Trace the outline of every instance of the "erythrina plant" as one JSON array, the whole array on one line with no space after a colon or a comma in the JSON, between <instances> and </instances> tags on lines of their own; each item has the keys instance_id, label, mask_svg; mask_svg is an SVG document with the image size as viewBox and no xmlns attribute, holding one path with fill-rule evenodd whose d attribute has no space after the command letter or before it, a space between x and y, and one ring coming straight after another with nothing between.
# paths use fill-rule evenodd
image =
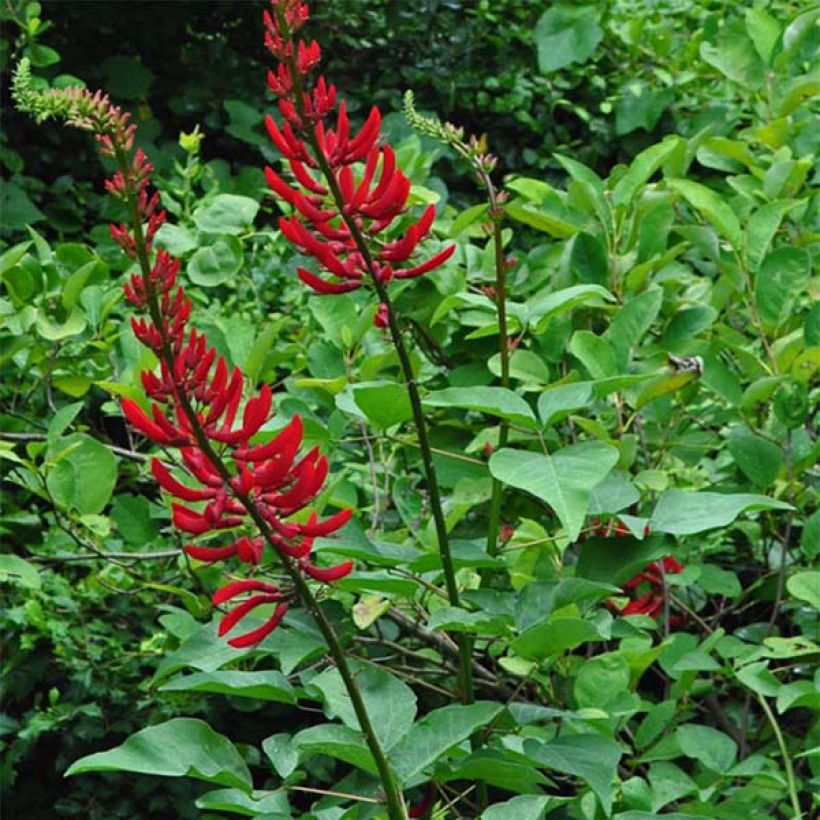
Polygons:
<instances>
[{"instance_id":1,"label":"erythrina plant","mask_svg":"<svg viewBox=\"0 0 820 820\"><path fill-rule=\"evenodd\" d=\"M159 194L149 192L152 167L142 149L133 150L136 125L104 95L77 88L37 93L32 89L28 62L23 60L14 77L14 95L18 106L42 121L54 116L95 136L101 156L114 159L119 169L105 183L106 190L124 205L130 221L110 227L112 237L140 268L124 286L125 295L139 316L130 322L136 338L157 356L160 371L144 370L140 378L150 402L150 415L134 400L123 399L122 412L135 430L168 451L181 454L173 472L159 457L151 459L151 470L160 487L180 502L205 504L200 510L176 502L172 503L172 523L181 533L210 540L208 544L186 544L186 552L197 560L211 562L234 558L253 568L260 568L266 543L277 557L288 583L278 583L258 577L232 580L212 595L214 605L237 604L220 620L219 635L229 633L244 617L261 605L274 605L273 613L262 625L228 641L237 648L255 645L275 629L297 598L305 602L329 646L378 769L391 818L405 817L404 803L375 734L338 637L320 607L307 579L327 584L346 576L354 566L350 560L330 568L316 566L309 560L314 538L333 534L347 523L352 513L348 508L320 522L314 513L304 523L293 519L318 495L328 473L327 460L315 449L297 459L302 440L302 422L297 415L275 437L261 444L252 441L272 415L272 391L267 384L243 403L246 378L238 367L230 369L226 361L189 322L193 305L176 281L181 263L165 251L153 252L153 239L167 216L159 207ZM212 544L211 539L226 530L232 531L232 543Z\"/></svg>"},{"instance_id":2,"label":"erythrina plant","mask_svg":"<svg viewBox=\"0 0 820 820\"><path fill-rule=\"evenodd\" d=\"M269 114L265 120L270 139L287 162L295 188L268 166L264 173L273 192L294 211L279 220L280 231L302 252L314 258L330 281L300 266L297 271L301 280L320 295L347 293L368 284L374 288L380 303L374 319L376 326L388 329L398 355L413 412L449 603L458 607L460 600L436 471L420 397L411 361L387 287L391 280L418 277L444 264L455 252L454 244L419 262L412 259L421 241L429 234L435 215L434 205L427 206L420 218L408 224L400 237L385 242L380 236L406 212L411 182L397 166L394 150L380 139L381 113L374 105L358 134L352 135L345 102L340 101L334 128L328 124L337 100L337 89L322 76L312 77L322 58L319 43L297 38L310 13L304 0L272 0L271 11L264 11L265 45L277 62L276 70L268 73L268 86L277 97L282 127ZM471 645L467 636L459 635L461 699L467 704L473 700ZM357 174L352 166L364 163Z\"/></svg>"}]
</instances>

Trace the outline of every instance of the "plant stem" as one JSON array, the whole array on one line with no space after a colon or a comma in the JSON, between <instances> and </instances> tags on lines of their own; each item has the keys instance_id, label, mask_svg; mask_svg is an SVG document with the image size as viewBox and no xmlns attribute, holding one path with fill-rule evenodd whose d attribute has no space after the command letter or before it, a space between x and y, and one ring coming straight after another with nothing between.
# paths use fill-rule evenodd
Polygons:
<instances>
[{"instance_id":1,"label":"plant stem","mask_svg":"<svg viewBox=\"0 0 820 820\"><path fill-rule=\"evenodd\" d=\"M365 740L373 758L384 790L389 817L393 820L404 820L406 814L401 793L395 781L384 752L377 738L363 699L347 661L344 649L332 625L322 610L310 587L293 561L277 550L267 521L262 517L252 499L244 493L234 489L234 495L242 504L268 543L280 556L281 564L316 623L326 642L345 686ZM172 375L175 371L175 359L162 317L157 295L150 283L151 268L145 243L136 195L129 183L127 196L138 259L148 297L148 307L153 323L160 333L162 341L161 356ZM212 446L184 390L178 388L176 397L191 426L199 447L223 479L226 487L231 487L232 474ZM128 156L120 149L117 156L124 178L129 179Z\"/></svg>"},{"instance_id":2,"label":"plant stem","mask_svg":"<svg viewBox=\"0 0 820 820\"><path fill-rule=\"evenodd\" d=\"M510 384L509 365L509 344L506 311L506 266L504 258L501 217L498 211L495 190L487 175L486 182L490 197L490 212L493 219L493 240L495 248L496 297L499 331L499 347L502 387L509 389ZM502 482L493 477L487 536L487 553L491 556L497 555L503 488ZM509 431L509 423L507 419L502 419L499 428L498 449L505 447L508 441Z\"/></svg>"},{"instance_id":3,"label":"plant stem","mask_svg":"<svg viewBox=\"0 0 820 820\"><path fill-rule=\"evenodd\" d=\"M792 761L785 743L784 737L777 721L771 709L764 696L756 692L757 698L771 726L779 747L786 771L786 776L790 798L794 813L793 816L794 820L800 820L803 816L799 801L797 788Z\"/></svg>"}]
</instances>

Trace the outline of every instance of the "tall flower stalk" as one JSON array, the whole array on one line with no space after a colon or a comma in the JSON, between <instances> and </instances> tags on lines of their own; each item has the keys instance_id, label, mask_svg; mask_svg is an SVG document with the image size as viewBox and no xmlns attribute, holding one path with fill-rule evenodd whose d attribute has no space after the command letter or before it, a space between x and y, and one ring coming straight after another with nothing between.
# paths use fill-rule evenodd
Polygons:
<instances>
[{"instance_id":1,"label":"tall flower stalk","mask_svg":"<svg viewBox=\"0 0 820 820\"><path fill-rule=\"evenodd\" d=\"M434 138L454 149L473 168L477 180L484 192L487 200L489 221L485 227L493 242L495 274L495 286L486 290L496 303L498 322L498 334L501 386L510 389L510 342L507 325L506 296L506 277L509 269L515 261L504 256L503 232L504 206L507 196L506 192L497 188L491 176L497 163L496 158L485 151L479 141L474 136L465 142L463 129L448 122L442 123L437 120L423 116L416 111L413 91L406 91L404 99L404 113L408 124L421 133ZM503 493L503 483L493 476L487 535L487 552L491 555L497 555L500 529L500 517ZM509 421L503 418L500 423L497 448L504 448L508 442L509 432Z\"/></svg>"},{"instance_id":2,"label":"tall flower stalk","mask_svg":"<svg viewBox=\"0 0 820 820\"><path fill-rule=\"evenodd\" d=\"M235 647L253 646L275 629L294 602L302 601L315 619L337 666L379 774L390 818L405 818L403 802L339 639L319 605L309 580L330 584L352 571L352 561L332 567L318 567L309 559L314 537L334 534L351 518L346 509L320 522L314 513L304 521L292 519L314 500L327 477L328 463L315 449L298 458L303 428L298 415L270 440L260 444L254 439L272 415L272 392L266 384L243 402L246 378L239 368L230 366L195 328L188 327L193 305L177 282L180 262L164 251L153 252L153 239L166 218L157 193L149 191L152 166L141 149L134 150L135 125L104 95L77 88L39 93L32 89L28 63L23 61L15 74L13 91L17 106L42 121L54 116L65 120L67 124L94 133L101 156L114 159L118 169L105 183L106 190L125 206L129 221L111 226L112 237L139 266L124 288L126 298L136 311L131 323L136 338L156 355L159 369L142 371L141 380L150 402L150 414L133 400L124 399L121 410L134 429L160 446L174 459L174 470L155 457L150 466L159 485L172 497L172 522L179 531L200 541L185 546L188 555L205 563L235 558L256 570L262 565L266 546L284 573L284 581L252 576L230 581L213 595L214 605L232 604L234 608L220 620L220 636L232 631L250 612L265 604L274 608L265 622L228 642ZM229 531L228 544L221 537Z\"/></svg>"},{"instance_id":3,"label":"tall flower stalk","mask_svg":"<svg viewBox=\"0 0 820 820\"><path fill-rule=\"evenodd\" d=\"M452 606L459 606L460 600L442 502L421 398L409 354L388 289L391 280L418 277L443 265L456 250L453 244L424 259L413 258L432 225L436 210L431 204L418 219L407 224L399 238L385 240L383 234L405 218L411 183L397 166L393 148L380 140L381 114L374 105L358 134L352 134L344 99L336 110L337 89L322 76L313 77L322 57L319 43L302 39L297 35L309 17L309 6L301 0L272 0L270 11L264 13L266 47L277 61L276 70L268 73L268 85L277 98L282 125L269 116L265 119L269 136L288 165L291 179L287 181L270 166L264 170L271 189L292 212L278 221L283 234L303 253L318 263L319 274L300 266L297 276L318 294L328 295L344 293L369 285L380 300L375 323L388 329L400 363L413 413L448 599ZM469 638L458 635L460 650L459 679L461 699L467 703L473 701L472 656ZM335 123L329 123L335 109Z\"/></svg>"}]
</instances>

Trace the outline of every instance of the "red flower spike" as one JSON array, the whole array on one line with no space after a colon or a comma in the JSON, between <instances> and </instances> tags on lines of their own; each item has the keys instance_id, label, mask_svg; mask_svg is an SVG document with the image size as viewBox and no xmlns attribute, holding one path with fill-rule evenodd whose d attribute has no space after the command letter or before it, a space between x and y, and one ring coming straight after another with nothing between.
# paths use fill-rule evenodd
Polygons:
<instances>
[{"instance_id":1,"label":"red flower spike","mask_svg":"<svg viewBox=\"0 0 820 820\"><path fill-rule=\"evenodd\" d=\"M253 596L239 604L221 619L218 629L218 635L221 637L231 630L241 619L257 607L263 604L276 602L280 600L279 594L263 594Z\"/></svg>"},{"instance_id":2,"label":"red flower spike","mask_svg":"<svg viewBox=\"0 0 820 820\"><path fill-rule=\"evenodd\" d=\"M318 293L323 295L346 293L361 287L361 282L356 280L349 281L342 283L332 283L322 279L314 274L301 267L297 267L297 274L301 281Z\"/></svg>"},{"instance_id":3,"label":"red flower spike","mask_svg":"<svg viewBox=\"0 0 820 820\"><path fill-rule=\"evenodd\" d=\"M212 597L212 604L219 605L237 596L246 592L255 592L259 591L273 594L279 592L279 588L275 584L257 579L246 579L230 583L216 592Z\"/></svg>"},{"instance_id":4,"label":"red flower spike","mask_svg":"<svg viewBox=\"0 0 820 820\"><path fill-rule=\"evenodd\" d=\"M193 502L205 500L213 498L216 494L216 490L211 488L205 489L192 488L187 486L176 480L162 462L158 458L153 458L151 462L151 470L154 477L163 489L176 497L186 501Z\"/></svg>"},{"instance_id":5,"label":"red flower spike","mask_svg":"<svg viewBox=\"0 0 820 820\"><path fill-rule=\"evenodd\" d=\"M184 547L185 552L193 559L203 562L211 562L224 560L231 557L237 553L235 545L220 548L212 547L203 547L189 544Z\"/></svg>"},{"instance_id":6,"label":"red flower spike","mask_svg":"<svg viewBox=\"0 0 820 820\"><path fill-rule=\"evenodd\" d=\"M387 305L381 302L374 317L374 326L381 329L388 327L389 323L389 314Z\"/></svg>"}]
</instances>

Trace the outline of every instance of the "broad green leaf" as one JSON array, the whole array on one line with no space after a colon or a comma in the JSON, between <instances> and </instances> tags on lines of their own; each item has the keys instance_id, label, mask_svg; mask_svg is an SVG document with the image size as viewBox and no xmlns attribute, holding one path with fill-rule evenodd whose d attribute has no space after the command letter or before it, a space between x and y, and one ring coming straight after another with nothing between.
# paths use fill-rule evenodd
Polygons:
<instances>
[{"instance_id":1,"label":"broad green leaf","mask_svg":"<svg viewBox=\"0 0 820 820\"><path fill-rule=\"evenodd\" d=\"M489 206L485 202L466 209L459 214L453 221L450 226L448 234L450 238L456 237L460 234L467 228L483 217L487 211Z\"/></svg>"},{"instance_id":2,"label":"broad green leaf","mask_svg":"<svg viewBox=\"0 0 820 820\"><path fill-rule=\"evenodd\" d=\"M603 379L617 374L617 365L614 351L611 345L606 339L587 330L578 330L573 335L570 341L569 350L583 365L593 379Z\"/></svg>"},{"instance_id":3,"label":"broad green leaf","mask_svg":"<svg viewBox=\"0 0 820 820\"><path fill-rule=\"evenodd\" d=\"M204 624L176 649L163 657L152 681L155 683L182 669L189 667L204 672L213 672L231 661L250 653L251 649L237 650L229 646L226 640L217 635L217 620Z\"/></svg>"},{"instance_id":4,"label":"broad green leaf","mask_svg":"<svg viewBox=\"0 0 820 820\"><path fill-rule=\"evenodd\" d=\"M785 502L762 495L746 494L725 494L710 492L695 492L676 489L671 489L661 494L649 523L653 532L663 532L675 535L687 535L729 525L744 511L779 510L789 510L793 507Z\"/></svg>"},{"instance_id":5,"label":"broad green leaf","mask_svg":"<svg viewBox=\"0 0 820 820\"><path fill-rule=\"evenodd\" d=\"M681 309L673 315L662 336L660 342L664 348L675 352L681 344L686 343L695 336L710 328L718 315L718 311L709 305L696 305Z\"/></svg>"},{"instance_id":6,"label":"broad green leaf","mask_svg":"<svg viewBox=\"0 0 820 820\"><path fill-rule=\"evenodd\" d=\"M608 703L628 690L631 674L629 664L624 656L616 651L595 656L587 660L579 669L574 682L573 691L577 705L581 708L590 707L606 708Z\"/></svg>"},{"instance_id":7,"label":"broad green leaf","mask_svg":"<svg viewBox=\"0 0 820 820\"><path fill-rule=\"evenodd\" d=\"M632 402L635 410L639 410L657 399L678 391L695 380L696 376L695 372L682 372L668 373L650 379L639 392Z\"/></svg>"},{"instance_id":8,"label":"broad green leaf","mask_svg":"<svg viewBox=\"0 0 820 820\"><path fill-rule=\"evenodd\" d=\"M753 691L761 695L768 697L775 697L778 695L781 685L778 680L769 669L767 661L760 661L742 667L736 671L736 676L742 683Z\"/></svg>"},{"instance_id":9,"label":"broad green leaf","mask_svg":"<svg viewBox=\"0 0 820 820\"><path fill-rule=\"evenodd\" d=\"M540 292L528 300L526 306L528 321L532 323L539 323L539 329L547 321L584 304L599 305L601 300L614 301L615 297L605 288L599 285L588 284L574 286L551 292Z\"/></svg>"},{"instance_id":10,"label":"broad green leaf","mask_svg":"<svg viewBox=\"0 0 820 820\"><path fill-rule=\"evenodd\" d=\"M578 577L620 585L642 570L647 564L669 553L669 545L660 537L650 537L640 541L629 538L593 538L582 543L580 556L576 568Z\"/></svg>"},{"instance_id":11,"label":"broad green leaf","mask_svg":"<svg viewBox=\"0 0 820 820\"><path fill-rule=\"evenodd\" d=\"M371 423L382 430L409 420L413 417L412 407L405 386L387 381L382 383L362 383L353 386L352 391L355 403Z\"/></svg>"},{"instance_id":12,"label":"broad green leaf","mask_svg":"<svg viewBox=\"0 0 820 820\"><path fill-rule=\"evenodd\" d=\"M820 571L802 571L790 576L787 581L787 588L790 594L799 600L807 602L814 608L820 611Z\"/></svg>"},{"instance_id":13,"label":"broad green leaf","mask_svg":"<svg viewBox=\"0 0 820 820\"><path fill-rule=\"evenodd\" d=\"M49 423L47 438L49 446L53 446L59 438L72 423L77 416L82 410L84 406L84 402L76 402L61 408L54 414Z\"/></svg>"},{"instance_id":14,"label":"broad green leaf","mask_svg":"<svg viewBox=\"0 0 820 820\"><path fill-rule=\"evenodd\" d=\"M39 309L37 309L36 330L41 337L49 341L60 341L69 337L78 335L86 329L87 325L86 317L82 310L75 306L70 312L67 318L61 323L57 323Z\"/></svg>"},{"instance_id":15,"label":"broad green leaf","mask_svg":"<svg viewBox=\"0 0 820 820\"><path fill-rule=\"evenodd\" d=\"M784 217L797 203L790 201L777 200L763 205L754 212L749 219L745 230L746 240L746 249L748 265L751 272L757 272Z\"/></svg>"},{"instance_id":16,"label":"broad green leaf","mask_svg":"<svg viewBox=\"0 0 820 820\"><path fill-rule=\"evenodd\" d=\"M545 428L561 420L574 411L591 406L593 400L592 383L587 381L555 386L542 393L538 402L538 414Z\"/></svg>"},{"instance_id":17,"label":"broad green leaf","mask_svg":"<svg viewBox=\"0 0 820 820\"><path fill-rule=\"evenodd\" d=\"M760 58L766 65L770 64L775 49L781 34L781 24L771 15L762 8L749 8L745 15L745 24L746 30L753 43Z\"/></svg>"},{"instance_id":18,"label":"broad green leaf","mask_svg":"<svg viewBox=\"0 0 820 820\"><path fill-rule=\"evenodd\" d=\"M654 286L631 299L615 314L604 336L610 341L615 354L616 360L621 369L625 368L628 361L630 350L637 347L658 316L663 300L663 291L661 287Z\"/></svg>"},{"instance_id":19,"label":"broad green leaf","mask_svg":"<svg viewBox=\"0 0 820 820\"><path fill-rule=\"evenodd\" d=\"M123 493L115 496L110 513L110 518L116 525L118 534L128 543L134 546L144 548L152 543L159 534L160 530L160 522L151 516L151 502L144 496L127 494Z\"/></svg>"},{"instance_id":20,"label":"broad green leaf","mask_svg":"<svg viewBox=\"0 0 820 820\"><path fill-rule=\"evenodd\" d=\"M765 66L747 33L743 21L739 19L731 19L726 22L720 30L715 44L704 42L700 44L700 55L706 62L715 67L729 79L749 89L754 89L760 86L763 81Z\"/></svg>"},{"instance_id":21,"label":"broad green leaf","mask_svg":"<svg viewBox=\"0 0 820 820\"><path fill-rule=\"evenodd\" d=\"M376 764L359 731L340 724L321 724L298 732L292 739L293 746L303 760L318 754L323 754L346 762L371 774L377 774Z\"/></svg>"},{"instance_id":22,"label":"broad green leaf","mask_svg":"<svg viewBox=\"0 0 820 820\"><path fill-rule=\"evenodd\" d=\"M620 471L612 471L591 490L588 515L615 514L640 501L640 492L627 475Z\"/></svg>"},{"instance_id":23,"label":"broad green leaf","mask_svg":"<svg viewBox=\"0 0 820 820\"><path fill-rule=\"evenodd\" d=\"M768 324L776 326L787 319L795 302L799 299L811 276L811 258L807 250L803 248L785 246L776 249L767 255L761 265L755 283L755 301L762 320Z\"/></svg>"},{"instance_id":24,"label":"broad green leaf","mask_svg":"<svg viewBox=\"0 0 820 820\"><path fill-rule=\"evenodd\" d=\"M176 677L159 687L159 691L190 692L205 692L270 701L295 704L296 698L292 687L284 676L279 671L253 671L221 670L208 673L202 672Z\"/></svg>"},{"instance_id":25,"label":"broad green leaf","mask_svg":"<svg viewBox=\"0 0 820 820\"><path fill-rule=\"evenodd\" d=\"M612 192L612 201L614 206L621 207L629 205L635 197L640 189L663 164L678 146L680 142L679 138L667 138L663 142L653 145L639 153L630 165L628 170L618 182Z\"/></svg>"},{"instance_id":26,"label":"broad green leaf","mask_svg":"<svg viewBox=\"0 0 820 820\"><path fill-rule=\"evenodd\" d=\"M523 204L514 201L505 208L506 214L520 222L559 239L567 239L576 234L581 229L581 225L568 219L564 212L556 213L554 208L538 207L528 203Z\"/></svg>"},{"instance_id":27,"label":"broad green leaf","mask_svg":"<svg viewBox=\"0 0 820 820\"><path fill-rule=\"evenodd\" d=\"M747 428L740 427L733 430L727 441L728 449L739 469L753 482L761 488L766 488L773 484L785 462L783 451L774 443L750 432Z\"/></svg>"},{"instance_id":28,"label":"broad green leaf","mask_svg":"<svg viewBox=\"0 0 820 820\"><path fill-rule=\"evenodd\" d=\"M451 764L436 771L436 780L445 781L460 780L472 783L480 781L508 792L525 794L541 792L541 787L551 785L549 780L529 761L516 752L498 749L480 749L465 757L454 760Z\"/></svg>"},{"instance_id":29,"label":"broad green leaf","mask_svg":"<svg viewBox=\"0 0 820 820\"><path fill-rule=\"evenodd\" d=\"M477 386L475 387L455 387L432 392L423 397L423 404L427 407L456 407L496 416L527 427L535 427L535 416L527 402L520 396L508 388L489 386Z\"/></svg>"},{"instance_id":30,"label":"broad green leaf","mask_svg":"<svg viewBox=\"0 0 820 820\"><path fill-rule=\"evenodd\" d=\"M442 755L454 746L464 741L478 729L486 726L497 717L504 707L503 704L485 701L480 701L470 705L451 705L436 709L430 712L413 726L406 735L393 749L390 755L390 761L402 784L406 782L439 759Z\"/></svg>"},{"instance_id":31,"label":"broad green leaf","mask_svg":"<svg viewBox=\"0 0 820 820\"><path fill-rule=\"evenodd\" d=\"M651 786L652 812L651 817L654 819L661 808L687 795L697 792L697 785L680 767L668 761L659 761L652 764L649 771L648 779ZM663 818L673 815L664 814Z\"/></svg>"},{"instance_id":32,"label":"broad green leaf","mask_svg":"<svg viewBox=\"0 0 820 820\"><path fill-rule=\"evenodd\" d=\"M651 88L641 82L632 82L627 85L622 96L618 100L615 107L615 133L620 137L641 128L648 132L652 132L664 111L675 99L675 93L670 88Z\"/></svg>"},{"instance_id":33,"label":"broad green leaf","mask_svg":"<svg viewBox=\"0 0 820 820\"><path fill-rule=\"evenodd\" d=\"M297 767L299 762L298 750L294 747L293 741L290 735L286 733L278 733L263 740L262 748L276 772L283 779L289 777Z\"/></svg>"},{"instance_id":34,"label":"broad green leaf","mask_svg":"<svg viewBox=\"0 0 820 820\"><path fill-rule=\"evenodd\" d=\"M604 32L599 24L601 11L593 4L576 6L560 4L552 7L539 18L533 33L533 37L536 45L539 71L543 74L555 72L573 63L584 62L590 58L603 37Z\"/></svg>"},{"instance_id":35,"label":"broad green leaf","mask_svg":"<svg viewBox=\"0 0 820 820\"><path fill-rule=\"evenodd\" d=\"M372 666L356 665L353 669L359 689L366 704L377 738L385 751L395 746L413 726L417 710L415 694L406 684L386 671ZM310 685L317 688L322 694L328 716L338 718L349 728L359 731L359 722L339 672L333 668L324 671L310 681Z\"/></svg>"},{"instance_id":36,"label":"broad green leaf","mask_svg":"<svg viewBox=\"0 0 820 820\"><path fill-rule=\"evenodd\" d=\"M35 590L40 588L41 584L40 574L37 568L33 565L19 556L11 554L2 554L0 557L0 583L4 582L10 579L27 589Z\"/></svg>"},{"instance_id":37,"label":"broad green leaf","mask_svg":"<svg viewBox=\"0 0 820 820\"><path fill-rule=\"evenodd\" d=\"M459 608L447 606L436 610L431 616L426 628L432 631L463 632L484 635L504 635L507 631L507 624L511 622L512 618L484 611L472 612Z\"/></svg>"},{"instance_id":38,"label":"broad green leaf","mask_svg":"<svg viewBox=\"0 0 820 820\"><path fill-rule=\"evenodd\" d=\"M60 440L55 446L62 450L72 449L70 453L49 469L46 482L53 499L62 508L73 508L81 514L100 514L110 500L117 478L117 464L116 459L109 449L90 436L82 433L77 433Z\"/></svg>"},{"instance_id":39,"label":"broad green leaf","mask_svg":"<svg viewBox=\"0 0 820 820\"><path fill-rule=\"evenodd\" d=\"M588 507L590 492L617 463L620 451L610 445L596 441L572 445L549 455L504 448L494 453L489 462L490 473L504 483L527 491L546 502L554 509L565 529L570 540L575 540L580 532Z\"/></svg>"},{"instance_id":40,"label":"broad green leaf","mask_svg":"<svg viewBox=\"0 0 820 820\"><path fill-rule=\"evenodd\" d=\"M240 242L233 236L226 235L218 238L214 244L203 247L196 251L189 261L187 270L190 280L195 284L205 287L214 287L222 284L234 277L242 269L243 259L243 254Z\"/></svg>"},{"instance_id":41,"label":"broad green leaf","mask_svg":"<svg viewBox=\"0 0 820 820\"><path fill-rule=\"evenodd\" d=\"M180 257L197 247L196 236L186 228L177 225L165 224L160 227L155 237L155 241L158 246L164 248L172 255L176 257Z\"/></svg>"},{"instance_id":42,"label":"broad green leaf","mask_svg":"<svg viewBox=\"0 0 820 820\"><path fill-rule=\"evenodd\" d=\"M529 385L540 385L547 384L550 380L550 372L543 356L537 354L531 351L519 349L514 351L509 359L509 367L510 377L524 382ZM500 354L494 354L487 362L488 369L496 376L500 378L501 372Z\"/></svg>"},{"instance_id":43,"label":"broad green leaf","mask_svg":"<svg viewBox=\"0 0 820 820\"><path fill-rule=\"evenodd\" d=\"M272 791L254 791L248 794L238 789L219 789L207 793L198 798L195 803L196 807L204 811L219 812L225 812L249 817L258 818L263 816L267 820L286 820L292 816L286 790Z\"/></svg>"},{"instance_id":44,"label":"broad green leaf","mask_svg":"<svg viewBox=\"0 0 820 820\"><path fill-rule=\"evenodd\" d=\"M33 241L29 240L17 244L8 249L0 255L0 278L17 265L17 264L25 255Z\"/></svg>"},{"instance_id":45,"label":"broad green leaf","mask_svg":"<svg viewBox=\"0 0 820 820\"><path fill-rule=\"evenodd\" d=\"M229 194L220 194L194 211L193 218L198 228L202 231L210 233L239 235L250 228L259 209L259 203L248 197Z\"/></svg>"},{"instance_id":46,"label":"broad green leaf","mask_svg":"<svg viewBox=\"0 0 820 820\"><path fill-rule=\"evenodd\" d=\"M668 185L679 194L737 250L741 249L742 241L742 233L739 221L733 210L719 194L704 185L688 180L677 179L668 181Z\"/></svg>"},{"instance_id":47,"label":"broad green leaf","mask_svg":"<svg viewBox=\"0 0 820 820\"><path fill-rule=\"evenodd\" d=\"M613 782L622 753L620 746L610 739L596 733L595 734L563 736L545 743L539 740L529 739L524 741L524 752L549 770L555 771L579 777L589 785L598 798L607 817L611 815Z\"/></svg>"},{"instance_id":48,"label":"broad green leaf","mask_svg":"<svg viewBox=\"0 0 820 820\"><path fill-rule=\"evenodd\" d=\"M603 241L598 237L586 232L582 232L575 235L572 241L572 248L569 261L570 271L574 280L584 284L597 284L605 287L609 280L608 265L608 253Z\"/></svg>"},{"instance_id":49,"label":"broad green leaf","mask_svg":"<svg viewBox=\"0 0 820 820\"><path fill-rule=\"evenodd\" d=\"M736 743L727 735L711 727L690 723L678 726L675 736L683 754L697 761L707 769L720 773L726 772L734 765L737 755Z\"/></svg>"},{"instance_id":50,"label":"broad green leaf","mask_svg":"<svg viewBox=\"0 0 820 820\"><path fill-rule=\"evenodd\" d=\"M587 642L600 640L604 637L594 623L578 618L559 618L535 625L524 631L511 645L516 654L528 660L540 661L558 656Z\"/></svg>"},{"instance_id":51,"label":"broad green leaf","mask_svg":"<svg viewBox=\"0 0 820 820\"><path fill-rule=\"evenodd\" d=\"M546 811L553 798L542 795L521 795L499 803L495 803L484 811L480 816L480 820L527 820L542 820L546 815Z\"/></svg>"},{"instance_id":52,"label":"broad green leaf","mask_svg":"<svg viewBox=\"0 0 820 820\"><path fill-rule=\"evenodd\" d=\"M250 792L252 787L252 778L244 761L232 743L222 735L217 733L204 721L188 718L175 718L164 723L146 728L129 737L124 743L108 751L92 754L82 758L71 765L65 776L70 776L97 771L125 771L167 777L190 777Z\"/></svg>"}]
</instances>

